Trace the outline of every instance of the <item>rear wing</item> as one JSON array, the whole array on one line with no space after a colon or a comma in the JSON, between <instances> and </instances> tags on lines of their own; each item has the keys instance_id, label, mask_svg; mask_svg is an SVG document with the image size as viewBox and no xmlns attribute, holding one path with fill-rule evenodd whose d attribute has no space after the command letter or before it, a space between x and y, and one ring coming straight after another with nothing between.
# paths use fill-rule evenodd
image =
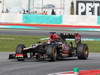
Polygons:
<instances>
[{"instance_id":1,"label":"rear wing","mask_svg":"<svg viewBox=\"0 0 100 75\"><path fill-rule=\"evenodd\" d=\"M66 34L60 33L60 35L59 35L63 40L68 39L76 39L76 37L80 37L81 39L81 35L79 33L69 34L71 33Z\"/></svg>"},{"instance_id":2,"label":"rear wing","mask_svg":"<svg viewBox=\"0 0 100 75\"><path fill-rule=\"evenodd\" d=\"M74 39L75 37L75 35L71 34L66 34L60 33L59 36L62 37L60 38L64 40L68 38L69 39Z\"/></svg>"},{"instance_id":3,"label":"rear wing","mask_svg":"<svg viewBox=\"0 0 100 75\"><path fill-rule=\"evenodd\" d=\"M65 39L68 39L66 38L71 39L75 39L75 35L71 34L67 34L66 36L65 34Z\"/></svg>"}]
</instances>

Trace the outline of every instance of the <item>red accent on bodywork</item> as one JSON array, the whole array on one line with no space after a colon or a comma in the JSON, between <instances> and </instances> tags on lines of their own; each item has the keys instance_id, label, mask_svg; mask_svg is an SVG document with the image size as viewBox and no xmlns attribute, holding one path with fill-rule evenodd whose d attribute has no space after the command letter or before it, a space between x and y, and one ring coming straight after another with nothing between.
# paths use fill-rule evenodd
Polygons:
<instances>
[{"instance_id":1,"label":"red accent on bodywork","mask_svg":"<svg viewBox=\"0 0 100 75\"><path fill-rule=\"evenodd\" d=\"M25 55L21 54L16 54L16 56L22 56L23 57Z\"/></svg>"}]
</instances>

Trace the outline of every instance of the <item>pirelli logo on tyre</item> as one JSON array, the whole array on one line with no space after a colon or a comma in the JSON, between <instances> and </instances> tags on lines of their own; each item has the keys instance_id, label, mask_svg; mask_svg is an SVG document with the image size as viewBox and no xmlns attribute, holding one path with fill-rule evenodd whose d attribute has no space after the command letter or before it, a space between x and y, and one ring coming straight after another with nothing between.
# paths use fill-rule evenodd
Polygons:
<instances>
[{"instance_id":1,"label":"pirelli logo on tyre","mask_svg":"<svg viewBox=\"0 0 100 75\"><path fill-rule=\"evenodd\" d=\"M100 16L100 0L76 0L76 15L95 15Z\"/></svg>"}]
</instances>

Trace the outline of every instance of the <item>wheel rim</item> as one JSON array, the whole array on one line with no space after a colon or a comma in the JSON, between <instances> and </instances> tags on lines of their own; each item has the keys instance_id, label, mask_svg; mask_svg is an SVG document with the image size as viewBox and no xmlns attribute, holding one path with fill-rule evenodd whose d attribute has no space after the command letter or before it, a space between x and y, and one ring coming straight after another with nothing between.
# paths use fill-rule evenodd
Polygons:
<instances>
[{"instance_id":1,"label":"wheel rim","mask_svg":"<svg viewBox=\"0 0 100 75\"><path fill-rule=\"evenodd\" d=\"M86 56L87 58L88 56L88 48L86 48L84 53Z\"/></svg>"},{"instance_id":2,"label":"wheel rim","mask_svg":"<svg viewBox=\"0 0 100 75\"><path fill-rule=\"evenodd\" d=\"M54 60L56 60L56 56L57 56L55 48L53 48L52 53L52 54L54 58Z\"/></svg>"}]
</instances>

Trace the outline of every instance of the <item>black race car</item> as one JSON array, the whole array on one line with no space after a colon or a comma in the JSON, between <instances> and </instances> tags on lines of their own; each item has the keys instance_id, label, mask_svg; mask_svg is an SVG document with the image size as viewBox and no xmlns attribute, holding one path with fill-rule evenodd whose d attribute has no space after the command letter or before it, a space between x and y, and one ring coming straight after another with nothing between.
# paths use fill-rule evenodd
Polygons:
<instances>
[{"instance_id":1,"label":"black race car","mask_svg":"<svg viewBox=\"0 0 100 75\"><path fill-rule=\"evenodd\" d=\"M78 57L78 59L85 59L85 61L88 57L89 53L89 49L87 45L88 44L83 44L81 41L81 35L77 33L73 34L68 33L70 34L59 33L61 34L56 34L60 37L53 40L51 42L49 38L49 43L48 41L46 42L38 42L37 44L33 44L31 47L27 47L23 44L19 44L16 48L15 54L9 54L9 59L17 59L19 61L24 61L25 59L29 59L33 58L31 59L41 60L45 60L54 61L65 58L66 57ZM70 42L69 44L66 40L67 39L75 39L75 40ZM55 34L57 33L53 33L51 34Z\"/></svg>"}]
</instances>

